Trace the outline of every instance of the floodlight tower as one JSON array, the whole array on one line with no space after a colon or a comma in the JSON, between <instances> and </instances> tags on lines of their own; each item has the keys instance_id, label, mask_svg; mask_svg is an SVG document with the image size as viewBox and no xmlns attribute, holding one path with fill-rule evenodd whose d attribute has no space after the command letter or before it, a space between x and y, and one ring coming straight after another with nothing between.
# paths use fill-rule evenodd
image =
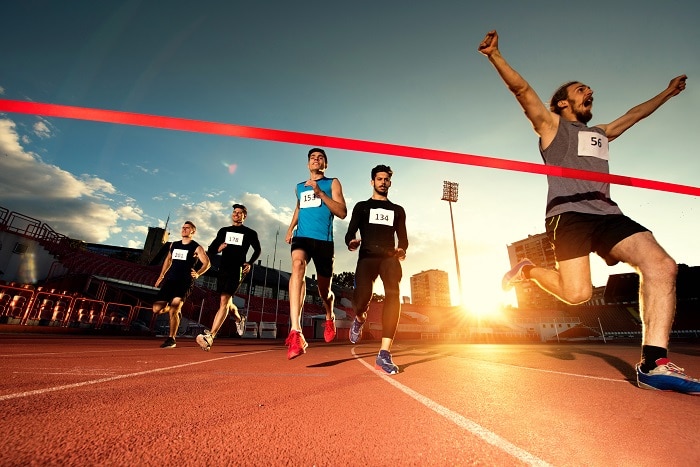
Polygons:
<instances>
[{"instance_id":1,"label":"floodlight tower","mask_svg":"<svg viewBox=\"0 0 700 467\"><path fill-rule=\"evenodd\" d=\"M463 301L462 292L462 285L460 269L454 224L452 206L452 202L457 202L458 198L458 183L455 182L443 181L443 193L442 200L449 202L451 224L453 236L453 242L456 264L456 269L459 292L459 304L461 305Z\"/></svg>"}]
</instances>

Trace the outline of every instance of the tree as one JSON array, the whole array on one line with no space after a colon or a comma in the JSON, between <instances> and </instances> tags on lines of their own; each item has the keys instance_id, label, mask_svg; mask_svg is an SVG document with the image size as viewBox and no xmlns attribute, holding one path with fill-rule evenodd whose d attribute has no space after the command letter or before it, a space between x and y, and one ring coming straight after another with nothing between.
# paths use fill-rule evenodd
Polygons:
<instances>
[{"instance_id":1,"label":"tree","mask_svg":"<svg viewBox=\"0 0 700 467\"><path fill-rule=\"evenodd\" d=\"M334 286L345 289L353 289L355 281L355 276L354 272L350 272L346 271L347 272L342 272L338 274L333 274L333 280L332 282Z\"/></svg>"},{"instance_id":2,"label":"tree","mask_svg":"<svg viewBox=\"0 0 700 467\"><path fill-rule=\"evenodd\" d=\"M371 301L380 303L384 301L386 296L374 293L372 295Z\"/></svg>"}]
</instances>

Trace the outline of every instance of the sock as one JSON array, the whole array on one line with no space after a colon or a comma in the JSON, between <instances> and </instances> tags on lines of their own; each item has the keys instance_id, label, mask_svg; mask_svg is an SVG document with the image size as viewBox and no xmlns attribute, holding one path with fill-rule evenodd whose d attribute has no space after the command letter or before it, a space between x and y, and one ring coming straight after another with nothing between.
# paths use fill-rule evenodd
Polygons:
<instances>
[{"instance_id":1,"label":"sock","mask_svg":"<svg viewBox=\"0 0 700 467\"><path fill-rule=\"evenodd\" d=\"M531 265L527 265L522 267L522 274L525 279L531 279L530 275L530 271L535 267Z\"/></svg>"},{"instance_id":2,"label":"sock","mask_svg":"<svg viewBox=\"0 0 700 467\"><path fill-rule=\"evenodd\" d=\"M642 372L647 373L657 367L656 360L662 358L667 358L667 349L660 347L653 346L647 345L642 346L641 366L640 368Z\"/></svg>"}]
</instances>

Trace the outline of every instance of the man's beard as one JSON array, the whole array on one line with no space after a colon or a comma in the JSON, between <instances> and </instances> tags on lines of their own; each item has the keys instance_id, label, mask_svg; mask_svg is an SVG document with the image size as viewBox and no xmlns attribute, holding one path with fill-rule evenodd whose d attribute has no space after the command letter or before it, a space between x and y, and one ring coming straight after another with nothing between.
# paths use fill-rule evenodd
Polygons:
<instances>
[{"instance_id":1,"label":"man's beard","mask_svg":"<svg viewBox=\"0 0 700 467\"><path fill-rule=\"evenodd\" d=\"M592 118L592 111L589 109L581 112L577 112L576 115L578 121L582 123L587 124Z\"/></svg>"}]
</instances>

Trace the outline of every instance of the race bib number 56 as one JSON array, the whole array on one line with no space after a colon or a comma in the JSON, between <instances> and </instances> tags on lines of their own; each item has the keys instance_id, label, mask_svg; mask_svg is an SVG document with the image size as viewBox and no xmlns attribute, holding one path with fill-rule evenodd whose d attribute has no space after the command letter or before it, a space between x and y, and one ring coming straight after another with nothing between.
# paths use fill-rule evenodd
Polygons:
<instances>
[{"instance_id":1,"label":"race bib number 56","mask_svg":"<svg viewBox=\"0 0 700 467\"><path fill-rule=\"evenodd\" d=\"M596 132L588 131L582 131L578 133L578 155L581 156L595 157L600 159L609 160L608 151L608 139L606 136Z\"/></svg>"}]
</instances>

